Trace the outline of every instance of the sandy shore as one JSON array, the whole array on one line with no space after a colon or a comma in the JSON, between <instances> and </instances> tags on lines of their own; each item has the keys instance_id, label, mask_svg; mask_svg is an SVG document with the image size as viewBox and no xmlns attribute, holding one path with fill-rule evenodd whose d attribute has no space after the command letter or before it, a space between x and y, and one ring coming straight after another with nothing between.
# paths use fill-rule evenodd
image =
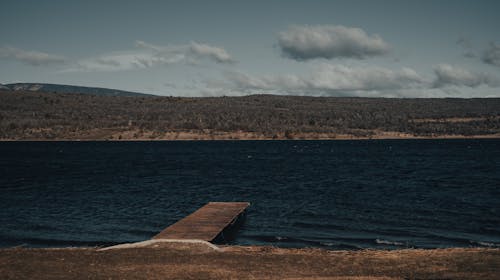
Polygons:
<instances>
[{"instance_id":1,"label":"sandy shore","mask_svg":"<svg viewBox=\"0 0 500 280\"><path fill-rule=\"evenodd\" d=\"M203 244L160 243L140 248L113 249L104 251L94 248L36 249L16 248L0 250L0 279L7 279L343 279L500 279L500 249L474 248L463 248L424 250L411 249L390 251L374 250L350 251L330 251L319 249L288 249L269 247L251 247L229 246L217 250Z\"/></svg>"}]
</instances>

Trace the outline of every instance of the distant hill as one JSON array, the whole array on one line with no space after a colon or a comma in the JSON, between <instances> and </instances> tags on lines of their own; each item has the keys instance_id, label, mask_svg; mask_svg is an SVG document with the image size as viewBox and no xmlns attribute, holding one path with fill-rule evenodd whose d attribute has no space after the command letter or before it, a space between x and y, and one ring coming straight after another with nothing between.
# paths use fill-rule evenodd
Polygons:
<instances>
[{"instance_id":1,"label":"distant hill","mask_svg":"<svg viewBox=\"0 0 500 280\"><path fill-rule=\"evenodd\" d=\"M90 87L67 85L56 84L38 83L14 83L12 84L8 84L0 85L0 90L25 91L39 92L56 93L71 93L88 94L102 96L151 96L153 95L134 92L113 89L94 87Z\"/></svg>"}]
</instances>

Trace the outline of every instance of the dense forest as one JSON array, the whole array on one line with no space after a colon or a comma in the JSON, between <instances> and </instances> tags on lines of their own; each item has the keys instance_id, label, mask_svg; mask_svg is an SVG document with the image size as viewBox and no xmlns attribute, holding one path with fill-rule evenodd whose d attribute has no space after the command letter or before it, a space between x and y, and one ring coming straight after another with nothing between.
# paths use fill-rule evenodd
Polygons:
<instances>
[{"instance_id":1,"label":"dense forest","mask_svg":"<svg viewBox=\"0 0 500 280\"><path fill-rule=\"evenodd\" d=\"M279 138L309 138L313 135L325 134L329 138L344 135L355 137L372 137L384 132L399 133L412 136L438 137L448 135L458 135L463 136L500 134L500 98L478 99L403 99L369 98L307 97L291 96L257 95L238 97L219 97L193 98L142 96L102 96L78 94L50 93L23 91L0 91L0 139L166 139L173 133L186 132L202 135L214 135L232 132L243 132L261 136L266 139Z\"/></svg>"}]
</instances>

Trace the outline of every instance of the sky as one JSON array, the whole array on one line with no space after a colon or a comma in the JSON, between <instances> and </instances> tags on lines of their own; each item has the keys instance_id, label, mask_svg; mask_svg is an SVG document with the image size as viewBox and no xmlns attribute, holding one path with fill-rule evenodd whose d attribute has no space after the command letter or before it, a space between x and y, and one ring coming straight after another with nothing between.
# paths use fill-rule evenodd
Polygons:
<instances>
[{"instance_id":1,"label":"sky","mask_svg":"<svg viewBox=\"0 0 500 280\"><path fill-rule=\"evenodd\" d=\"M257 94L276 94L318 96L403 97L500 97L500 1L423 0L413 1L400 0L298 1L253 0L249 1L146 1L93 1L52 1L2 0L0 7L0 83L37 82L111 88L169 96L227 96Z\"/></svg>"}]
</instances>

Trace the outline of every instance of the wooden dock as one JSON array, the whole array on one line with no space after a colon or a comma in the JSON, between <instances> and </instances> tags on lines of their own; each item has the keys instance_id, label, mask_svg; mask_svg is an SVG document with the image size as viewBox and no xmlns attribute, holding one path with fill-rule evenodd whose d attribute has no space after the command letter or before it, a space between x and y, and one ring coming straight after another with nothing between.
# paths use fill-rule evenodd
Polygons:
<instances>
[{"instance_id":1,"label":"wooden dock","mask_svg":"<svg viewBox=\"0 0 500 280\"><path fill-rule=\"evenodd\" d=\"M209 202L198 210L165 229L152 238L155 239L196 239L210 242L219 241L226 239L224 235L237 223L244 218L245 210L251 203L246 202Z\"/></svg>"}]
</instances>

